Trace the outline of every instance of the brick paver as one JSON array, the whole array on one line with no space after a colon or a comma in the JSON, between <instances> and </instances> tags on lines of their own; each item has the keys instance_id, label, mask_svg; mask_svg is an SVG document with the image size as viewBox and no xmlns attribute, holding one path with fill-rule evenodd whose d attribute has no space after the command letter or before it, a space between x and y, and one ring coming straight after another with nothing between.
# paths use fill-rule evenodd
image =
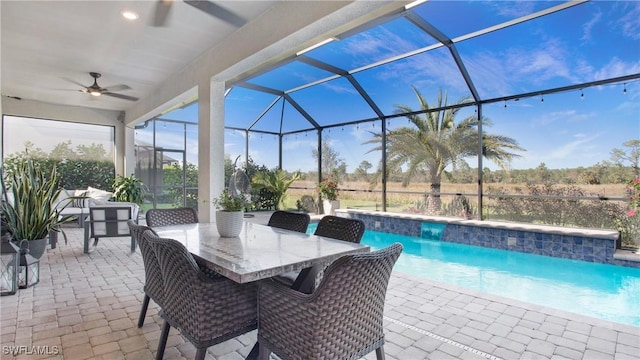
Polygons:
<instances>
[{"instance_id":1,"label":"brick paver","mask_svg":"<svg viewBox=\"0 0 640 360\"><path fill-rule=\"evenodd\" d=\"M104 238L90 255L82 253L82 230L70 227L65 229L70 243L60 243L57 249L48 249L41 261L41 281L35 287L19 291L17 295L0 297L0 326L2 345L1 359L153 359L163 323L156 304L150 304L144 326L139 329L136 325L143 294L144 270L139 252L130 253L128 238ZM390 281L385 311L386 359L550 359L555 358L578 359L640 359L640 328L596 319L481 293L394 272ZM254 331L210 348L207 359L244 359L257 339ZM172 328L168 341L164 359L191 359L195 353L194 347ZM23 354L14 357L8 353L17 349L49 351L48 355ZM375 353L370 353L365 359L375 359Z\"/></svg>"}]
</instances>

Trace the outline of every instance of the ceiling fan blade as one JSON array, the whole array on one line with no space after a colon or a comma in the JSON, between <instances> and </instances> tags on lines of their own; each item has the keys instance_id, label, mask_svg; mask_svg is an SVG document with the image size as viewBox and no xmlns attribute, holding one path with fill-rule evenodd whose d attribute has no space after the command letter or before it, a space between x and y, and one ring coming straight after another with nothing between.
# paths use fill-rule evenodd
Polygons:
<instances>
[{"instance_id":1,"label":"ceiling fan blade","mask_svg":"<svg viewBox=\"0 0 640 360\"><path fill-rule=\"evenodd\" d=\"M133 101L137 101L138 99L138 98L131 96L120 94L109 92L102 92L102 95L110 96L113 97L126 100Z\"/></svg>"},{"instance_id":2,"label":"ceiling fan blade","mask_svg":"<svg viewBox=\"0 0 640 360\"><path fill-rule=\"evenodd\" d=\"M69 78L64 77L66 78L61 78L63 79L74 84L79 86L83 88L85 88L88 86L86 85L76 81Z\"/></svg>"},{"instance_id":3,"label":"ceiling fan blade","mask_svg":"<svg viewBox=\"0 0 640 360\"><path fill-rule=\"evenodd\" d=\"M159 27L167 26L167 22L169 14L173 4L173 0L157 0L156 3L154 17L152 22L152 26Z\"/></svg>"},{"instance_id":4,"label":"ceiling fan blade","mask_svg":"<svg viewBox=\"0 0 640 360\"><path fill-rule=\"evenodd\" d=\"M119 84L121 85L115 85L102 88L103 91L110 91L108 92L117 91L127 90L131 89L129 86L124 84Z\"/></svg>"},{"instance_id":5,"label":"ceiling fan blade","mask_svg":"<svg viewBox=\"0 0 640 360\"><path fill-rule=\"evenodd\" d=\"M205 12L237 27L241 27L246 24L246 20L234 13L228 10L221 6L216 4L212 1L200 0L184 0L184 2Z\"/></svg>"}]
</instances>

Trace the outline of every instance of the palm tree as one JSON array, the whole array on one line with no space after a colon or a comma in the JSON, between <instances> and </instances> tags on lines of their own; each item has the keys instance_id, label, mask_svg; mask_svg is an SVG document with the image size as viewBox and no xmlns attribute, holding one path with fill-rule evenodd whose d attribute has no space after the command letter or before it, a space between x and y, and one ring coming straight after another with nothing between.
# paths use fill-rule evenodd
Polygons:
<instances>
[{"instance_id":1,"label":"palm tree","mask_svg":"<svg viewBox=\"0 0 640 360\"><path fill-rule=\"evenodd\" d=\"M398 169L404 167L402 186L407 186L416 175L425 173L430 183L430 191L427 202L427 212L436 215L441 209L440 189L442 177L448 166L455 166L466 158L478 155L478 116L470 116L457 123L455 122L459 107L417 114L407 105L396 105L396 113L405 115L413 127L402 127L389 131L387 135L387 169ZM483 133L483 156L504 168L513 158L519 156L513 151L524 151L514 139L505 136ZM427 111L433 108L442 108L448 106L447 94L439 90L436 106L432 107L417 89L411 86L419 102L421 111ZM382 134L376 133L373 138L365 143L374 143L379 144L370 151L382 151ZM482 123L483 129L492 125L487 118L483 118ZM456 105L468 103L471 98L465 98L458 101Z\"/></svg>"}]
</instances>

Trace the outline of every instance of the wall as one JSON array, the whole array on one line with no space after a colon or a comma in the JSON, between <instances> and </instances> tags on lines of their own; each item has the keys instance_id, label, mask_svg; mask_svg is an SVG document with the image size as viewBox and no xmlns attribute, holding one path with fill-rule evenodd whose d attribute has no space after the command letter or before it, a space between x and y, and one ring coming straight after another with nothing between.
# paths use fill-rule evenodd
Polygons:
<instances>
[{"instance_id":1,"label":"wall","mask_svg":"<svg viewBox=\"0 0 640 360\"><path fill-rule=\"evenodd\" d=\"M429 238L435 235L442 241L514 251L591 262L634 267L640 267L640 259L634 260L616 256L616 243L619 237L618 230L585 229L488 221L468 220L452 218L355 210L336 210L343 216L364 220L367 229L416 237Z\"/></svg>"}]
</instances>

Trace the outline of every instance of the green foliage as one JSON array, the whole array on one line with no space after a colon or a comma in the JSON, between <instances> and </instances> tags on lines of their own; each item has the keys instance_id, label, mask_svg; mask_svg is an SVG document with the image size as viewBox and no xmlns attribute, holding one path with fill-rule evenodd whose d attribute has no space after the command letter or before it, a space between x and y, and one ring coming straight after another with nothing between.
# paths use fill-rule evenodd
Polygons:
<instances>
[{"instance_id":1,"label":"green foliage","mask_svg":"<svg viewBox=\"0 0 640 360\"><path fill-rule=\"evenodd\" d=\"M49 172L45 172L35 160L25 157L20 163L15 163L11 174L7 176L6 185L3 177L2 189L12 196L12 201L2 201L2 211L7 223L9 231L15 240L37 240L46 238L51 231L60 231L59 227L64 223L71 221L70 217L61 218L59 209L54 206L61 190L58 186L59 177L55 167Z\"/></svg>"},{"instance_id":2,"label":"green foliage","mask_svg":"<svg viewBox=\"0 0 640 360\"><path fill-rule=\"evenodd\" d=\"M633 245L632 237L635 224L626 212L626 207L603 199L599 199L597 194L591 194L579 187L572 185L563 185L549 184L541 185L529 184L526 189L517 189L510 193L502 187L490 187L486 192L488 196L485 202L486 214L492 219L528 223L538 223L561 226L568 226L594 228L612 228L617 229L621 232L623 244ZM585 199L590 197L595 199Z\"/></svg>"},{"instance_id":3,"label":"green foliage","mask_svg":"<svg viewBox=\"0 0 640 360\"><path fill-rule=\"evenodd\" d=\"M297 172L290 176L283 170L277 169L273 171L259 172L254 175L252 179L252 184L255 189L263 188L272 193L275 199L276 210L285 208L286 191L293 182L299 179L301 175Z\"/></svg>"},{"instance_id":4,"label":"green foliage","mask_svg":"<svg viewBox=\"0 0 640 360\"><path fill-rule=\"evenodd\" d=\"M247 207L248 203L245 197L241 195L237 195L235 196L230 193L228 189L225 188L219 197L212 200L215 207L223 211L227 211L231 212L236 211L244 211Z\"/></svg>"},{"instance_id":5,"label":"green foliage","mask_svg":"<svg viewBox=\"0 0 640 360\"><path fill-rule=\"evenodd\" d=\"M34 151L30 150L9 155L3 159L6 174L11 175L18 165L27 159L31 159L35 163L46 173L50 173L54 167L58 173L59 187L66 189L77 189L86 188L89 186L102 189L107 189L111 187L115 174L115 170L113 161L102 159L100 160L83 158L76 154L71 157L68 153L73 150L68 149L64 150L59 149L54 151L67 154L66 158L53 157L53 153L48 155L44 153L39 148ZM93 153L93 157L98 156Z\"/></svg>"},{"instance_id":6,"label":"green foliage","mask_svg":"<svg viewBox=\"0 0 640 360\"><path fill-rule=\"evenodd\" d=\"M62 188L69 189L81 189L89 186L101 189L110 189L115 175L114 163L112 161L80 160L68 160L66 161L58 162L56 166L60 174L60 184Z\"/></svg>"},{"instance_id":7,"label":"green foliage","mask_svg":"<svg viewBox=\"0 0 640 360\"><path fill-rule=\"evenodd\" d=\"M248 206L250 210L271 210L276 209L278 200L275 193L263 187L252 187L251 192L252 203ZM240 166L248 177L250 180L258 173L271 171L264 165L257 165L250 157L248 162L243 164L245 166ZM225 155L224 163L225 173L225 188L229 188L231 179L232 176L238 166L237 161L238 163L239 158L237 158L235 163L230 159L228 155Z\"/></svg>"},{"instance_id":8,"label":"green foliage","mask_svg":"<svg viewBox=\"0 0 640 360\"><path fill-rule=\"evenodd\" d=\"M142 180L133 175L127 177L119 175L113 181L112 187L116 201L127 202L131 202L140 205L144 202L145 193L146 191Z\"/></svg>"},{"instance_id":9,"label":"green foliage","mask_svg":"<svg viewBox=\"0 0 640 360\"><path fill-rule=\"evenodd\" d=\"M184 185L187 189L186 194L187 198L185 203L183 196L182 188L183 182L183 167L177 164L174 164L164 167L162 171L163 175L163 183L166 190L167 199L163 199L159 202L169 202L175 207L180 207L184 206L197 208L198 204L198 194L197 190L198 186L198 169L196 165L189 163L188 162L185 169L185 176Z\"/></svg>"},{"instance_id":10,"label":"green foliage","mask_svg":"<svg viewBox=\"0 0 640 360\"><path fill-rule=\"evenodd\" d=\"M277 195L273 192L263 187L252 189L252 210L273 210L277 209L278 205L278 199Z\"/></svg>"}]
</instances>

